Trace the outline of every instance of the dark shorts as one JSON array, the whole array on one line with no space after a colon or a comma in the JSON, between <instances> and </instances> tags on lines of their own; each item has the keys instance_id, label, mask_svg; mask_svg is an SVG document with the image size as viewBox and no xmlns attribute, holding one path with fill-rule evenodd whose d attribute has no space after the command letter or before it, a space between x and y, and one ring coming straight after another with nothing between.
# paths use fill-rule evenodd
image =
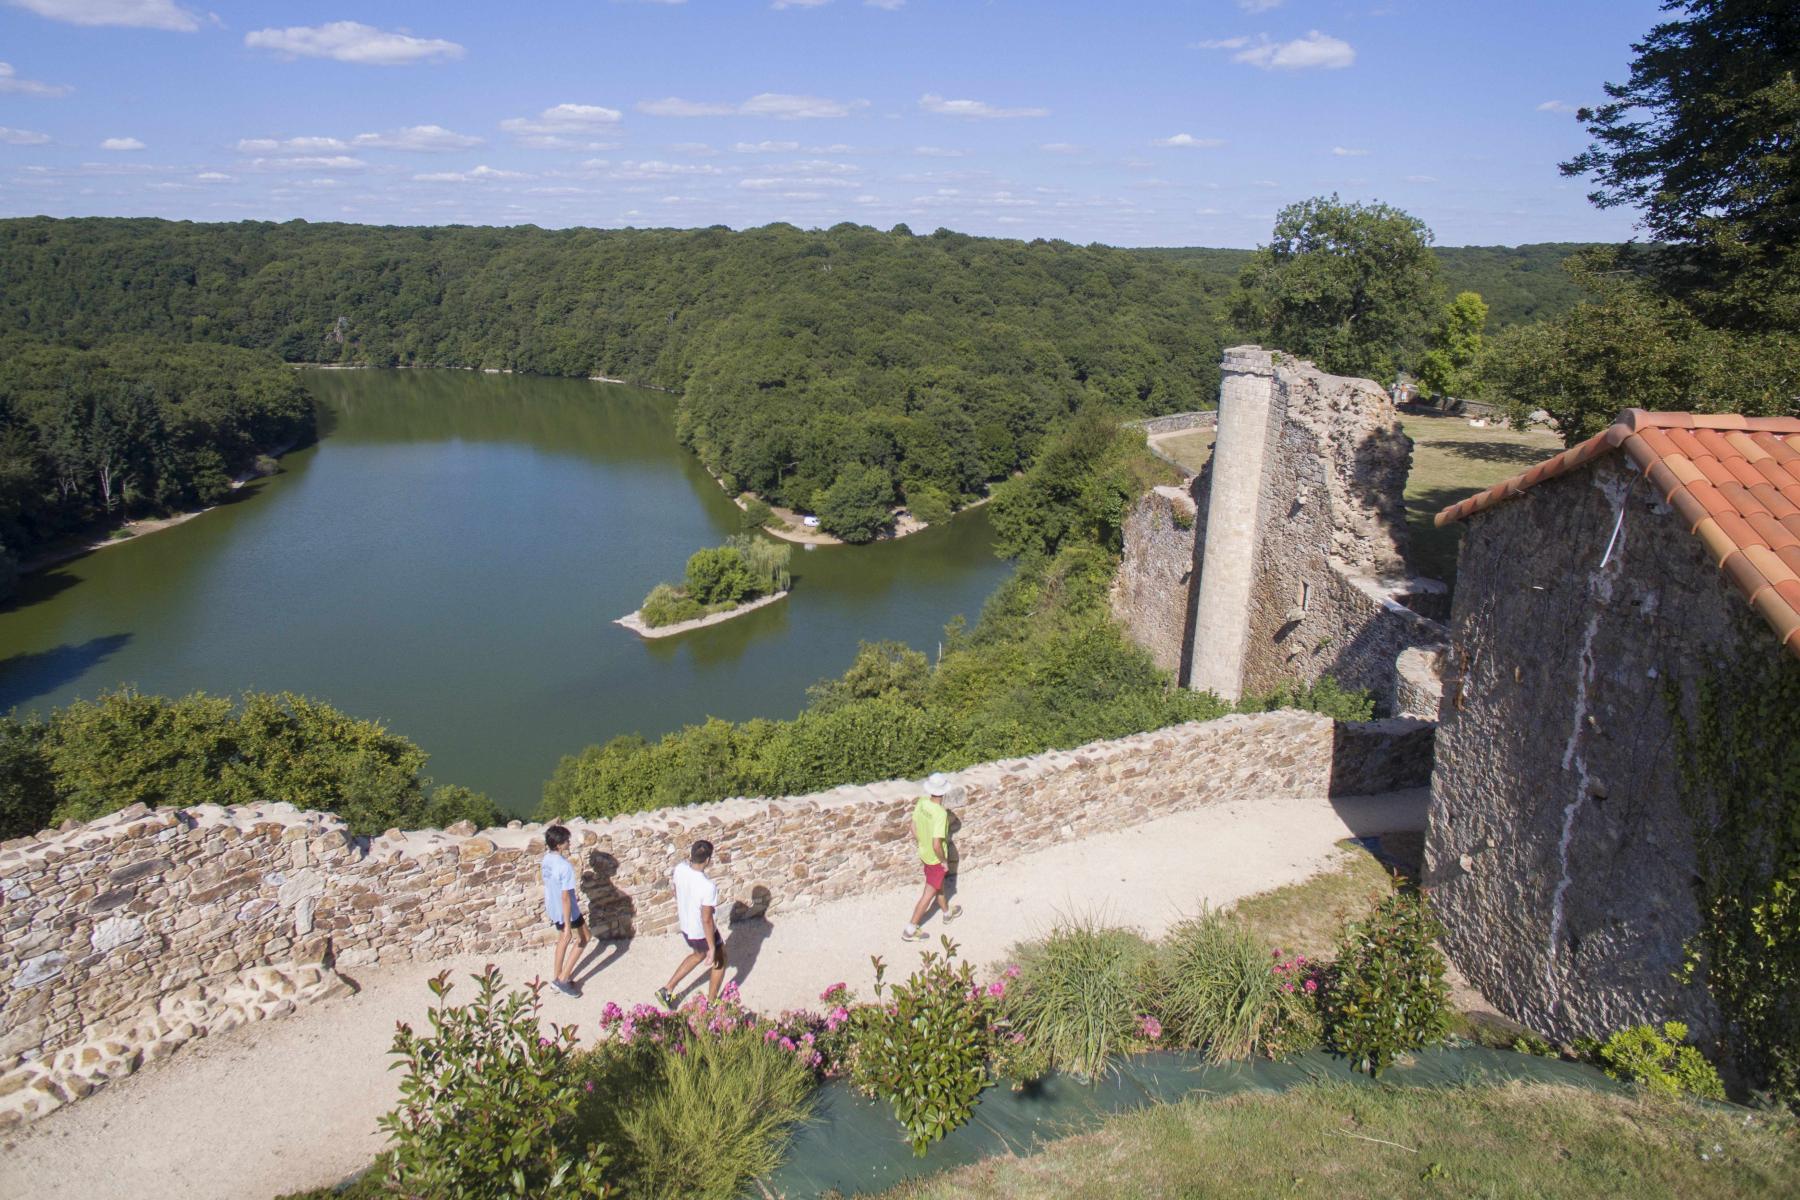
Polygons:
<instances>
[{"instance_id":1,"label":"dark shorts","mask_svg":"<svg viewBox=\"0 0 1800 1200\"><path fill-rule=\"evenodd\" d=\"M690 949L695 953L706 954L712 949L704 937L687 937L684 933L683 938ZM714 937L714 943L717 948L717 953L723 953L722 940L715 930Z\"/></svg>"},{"instance_id":2,"label":"dark shorts","mask_svg":"<svg viewBox=\"0 0 1800 1200\"><path fill-rule=\"evenodd\" d=\"M583 928L585 924L585 917L581 914L577 913L568 924L570 928L577 929ZM564 930L565 926L563 922L554 922L550 922L556 930L560 932Z\"/></svg>"},{"instance_id":3,"label":"dark shorts","mask_svg":"<svg viewBox=\"0 0 1800 1200\"><path fill-rule=\"evenodd\" d=\"M933 865L924 865L923 869L925 881L930 888L941 891L946 877L946 867L943 863Z\"/></svg>"}]
</instances>

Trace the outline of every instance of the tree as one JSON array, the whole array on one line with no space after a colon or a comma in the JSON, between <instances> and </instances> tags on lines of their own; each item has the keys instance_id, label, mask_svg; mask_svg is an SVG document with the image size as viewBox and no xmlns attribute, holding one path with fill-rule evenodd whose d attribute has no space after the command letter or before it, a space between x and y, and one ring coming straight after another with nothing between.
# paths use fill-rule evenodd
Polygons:
<instances>
[{"instance_id":1,"label":"tree","mask_svg":"<svg viewBox=\"0 0 1800 1200\"><path fill-rule=\"evenodd\" d=\"M871 541L892 522L893 487L891 479L886 472L853 461L842 468L831 486L814 494L813 507L823 529L847 542L858 543Z\"/></svg>"},{"instance_id":2,"label":"tree","mask_svg":"<svg viewBox=\"0 0 1800 1200\"><path fill-rule=\"evenodd\" d=\"M738 549L727 546L698 550L690 557L686 565L684 587L689 598L703 605L738 603L752 590L752 580Z\"/></svg>"},{"instance_id":3,"label":"tree","mask_svg":"<svg viewBox=\"0 0 1800 1200\"><path fill-rule=\"evenodd\" d=\"M1561 166L1565 176L1589 175L1596 183L1588 199L1601 208L1627 206L1640 210L1643 229L1671 250L1650 256L1660 285L1693 301L1716 322L1755 331L1800 326L1800 272L1794 257L1800 238L1800 157L1796 157L1796 129L1800 129L1800 9L1788 0L1664 0L1663 9L1681 18L1656 25L1635 50L1628 83L1604 85L1609 102L1577 111L1594 140L1585 151Z\"/></svg>"},{"instance_id":4,"label":"tree","mask_svg":"<svg viewBox=\"0 0 1800 1200\"><path fill-rule=\"evenodd\" d=\"M1489 308L1476 292L1461 292L1447 307L1432 338L1432 345L1421 358L1418 375L1427 395L1438 398L1474 398L1481 390L1477 366L1484 347L1484 332Z\"/></svg>"},{"instance_id":5,"label":"tree","mask_svg":"<svg viewBox=\"0 0 1800 1200\"><path fill-rule=\"evenodd\" d=\"M1270 244L1260 247L1243 272L1233 314L1240 327L1272 348L1309 359L1328 372L1387 380L1419 338L1439 301L1438 265L1430 247L1432 233L1420 220L1385 204L1342 203L1335 194L1290 205L1278 214Z\"/></svg>"}]
</instances>

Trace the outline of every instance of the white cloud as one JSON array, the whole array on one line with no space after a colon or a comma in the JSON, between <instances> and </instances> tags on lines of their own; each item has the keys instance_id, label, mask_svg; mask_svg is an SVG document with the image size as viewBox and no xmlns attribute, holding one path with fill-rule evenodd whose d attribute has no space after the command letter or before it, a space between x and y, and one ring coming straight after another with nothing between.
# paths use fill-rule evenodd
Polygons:
<instances>
[{"instance_id":1,"label":"white cloud","mask_svg":"<svg viewBox=\"0 0 1800 1200\"><path fill-rule=\"evenodd\" d=\"M191 32L201 27L197 14L176 5L170 0L7 0L12 5L51 19L84 26L121 26Z\"/></svg>"},{"instance_id":2,"label":"white cloud","mask_svg":"<svg viewBox=\"0 0 1800 1200\"><path fill-rule=\"evenodd\" d=\"M939 95L929 93L921 97L920 107L930 114L980 119L1030 118L1045 117L1051 114L1047 108L1033 107L1003 108L980 101L968 99L947 99Z\"/></svg>"},{"instance_id":3,"label":"white cloud","mask_svg":"<svg viewBox=\"0 0 1800 1200\"><path fill-rule=\"evenodd\" d=\"M967 152L963 150L925 145L914 147L912 154L927 157L958 158L965 157Z\"/></svg>"},{"instance_id":4,"label":"white cloud","mask_svg":"<svg viewBox=\"0 0 1800 1200\"><path fill-rule=\"evenodd\" d=\"M864 185L846 179L830 177L801 176L803 177L753 177L740 180L738 186L743 189L760 190L802 188L830 188L853 189Z\"/></svg>"},{"instance_id":5,"label":"white cloud","mask_svg":"<svg viewBox=\"0 0 1800 1200\"><path fill-rule=\"evenodd\" d=\"M250 160L248 166L253 169L268 171L311 170L359 170L367 166L363 161L354 157L342 155L315 156L261 157Z\"/></svg>"},{"instance_id":6,"label":"white cloud","mask_svg":"<svg viewBox=\"0 0 1800 1200\"><path fill-rule=\"evenodd\" d=\"M342 150L349 148L342 140L333 137L311 136L303 136L284 139L257 138L240 140L236 145L237 152L252 154L295 154Z\"/></svg>"},{"instance_id":7,"label":"white cloud","mask_svg":"<svg viewBox=\"0 0 1800 1200\"><path fill-rule=\"evenodd\" d=\"M1552 99L1536 105L1536 111L1564 114L1578 111L1577 107L1561 100Z\"/></svg>"},{"instance_id":8,"label":"white cloud","mask_svg":"<svg viewBox=\"0 0 1800 1200\"><path fill-rule=\"evenodd\" d=\"M1334 157L1365 157L1370 152L1366 149L1340 146L1334 146L1331 152Z\"/></svg>"},{"instance_id":9,"label":"white cloud","mask_svg":"<svg viewBox=\"0 0 1800 1200\"><path fill-rule=\"evenodd\" d=\"M233 176L220 172L209 171L199 173L194 177L196 182L212 184L229 182L233 181Z\"/></svg>"},{"instance_id":10,"label":"white cloud","mask_svg":"<svg viewBox=\"0 0 1800 1200\"><path fill-rule=\"evenodd\" d=\"M414 182L485 182L503 180L519 180L533 178L528 173L494 168L486 165L481 165L467 172L440 172L416 174L412 176Z\"/></svg>"},{"instance_id":11,"label":"white cloud","mask_svg":"<svg viewBox=\"0 0 1800 1200\"><path fill-rule=\"evenodd\" d=\"M4 126L0 126L0 144L21 145L39 145L48 143L51 139L48 134Z\"/></svg>"},{"instance_id":12,"label":"white cloud","mask_svg":"<svg viewBox=\"0 0 1800 1200\"><path fill-rule=\"evenodd\" d=\"M622 115L620 110L594 105L563 103L544 110L535 118L511 118L500 121L501 129L517 134L531 134L550 135L595 131L620 122Z\"/></svg>"},{"instance_id":13,"label":"white cloud","mask_svg":"<svg viewBox=\"0 0 1800 1200\"><path fill-rule=\"evenodd\" d=\"M51 98L63 96L73 90L70 86L50 84L38 81L20 78L10 63L0 62L0 92L44 98Z\"/></svg>"},{"instance_id":14,"label":"white cloud","mask_svg":"<svg viewBox=\"0 0 1800 1200\"><path fill-rule=\"evenodd\" d=\"M1274 9L1280 6L1285 0L1236 0L1239 9L1249 14L1256 14Z\"/></svg>"},{"instance_id":15,"label":"white cloud","mask_svg":"<svg viewBox=\"0 0 1800 1200\"><path fill-rule=\"evenodd\" d=\"M904 6L905 0L865 0L865 5L889 11L896 11Z\"/></svg>"},{"instance_id":16,"label":"white cloud","mask_svg":"<svg viewBox=\"0 0 1800 1200\"><path fill-rule=\"evenodd\" d=\"M120 152L138 151L146 148L145 143L134 137L111 137L103 140L100 144L101 150Z\"/></svg>"},{"instance_id":17,"label":"white cloud","mask_svg":"<svg viewBox=\"0 0 1800 1200\"><path fill-rule=\"evenodd\" d=\"M844 117L865 102L847 102L813 96L777 93L762 93L738 104L694 101L673 97L638 102L635 107L638 112L655 117L684 118L717 117L737 115L768 117L783 120Z\"/></svg>"},{"instance_id":18,"label":"white cloud","mask_svg":"<svg viewBox=\"0 0 1800 1200\"><path fill-rule=\"evenodd\" d=\"M799 143L790 141L772 141L767 140L755 143L737 142L733 149L739 153L783 153L799 149Z\"/></svg>"},{"instance_id":19,"label":"white cloud","mask_svg":"<svg viewBox=\"0 0 1800 1200\"><path fill-rule=\"evenodd\" d=\"M1214 138L1197 138L1190 134L1184 132L1165 138L1155 139L1155 145L1167 147L1202 148L1212 148L1221 146L1225 144L1224 139Z\"/></svg>"},{"instance_id":20,"label":"white cloud","mask_svg":"<svg viewBox=\"0 0 1800 1200\"><path fill-rule=\"evenodd\" d=\"M1203 49L1233 50L1232 61L1268 70L1287 69L1339 69L1351 66L1355 60L1355 51L1347 42L1315 30L1302 37L1285 42L1272 41L1266 34L1258 36L1255 41L1242 37L1199 42L1195 47Z\"/></svg>"},{"instance_id":21,"label":"white cloud","mask_svg":"<svg viewBox=\"0 0 1800 1200\"><path fill-rule=\"evenodd\" d=\"M611 174L618 179L657 179L681 176L717 176L724 173L720 168L709 164L687 164L673 163L657 160L622 162Z\"/></svg>"},{"instance_id":22,"label":"white cloud","mask_svg":"<svg viewBox=\"0 0 1800 1200\"><path fill-rule=\"evenodd\" d=\"M457 133L434 123L407 127L388 132L359 134L353 140L354 146L420 152L436 152L469 149L482 144L483 138Z\"/></svg>"},{"instance_id":23,"label":"white cloud","mask_svg":"<svg viewBox=\"0 0 1800 1200\"><path fill-rule=\"evenodd\" d=\"M312 27L267 28L246 33L244 44L252 48L271 50L287 57L319 57L361 65L392 66L435 60L453 60L462 58L466 50L461 45L444 39L422 38L405 33L384 31L358 22L340 21Z\"/></svg>"},{"instance_id":24,"label":"white cloud","mask_svg":"<svg viewBox=\"0 0 1800 1200\"><path fill-rule=\"evenodd\" d=\"M673 144L669 147L672 151L702 157L710 157L718 153L710 144L699 142L684 142Z\"/></svg>"}]
</instances>

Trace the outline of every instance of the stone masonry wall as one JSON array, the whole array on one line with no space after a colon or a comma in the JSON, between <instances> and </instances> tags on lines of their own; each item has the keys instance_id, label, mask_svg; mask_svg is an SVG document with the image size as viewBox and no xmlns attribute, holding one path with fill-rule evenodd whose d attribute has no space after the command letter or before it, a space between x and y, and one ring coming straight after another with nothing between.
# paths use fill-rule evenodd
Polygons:
<instances>
[{"instance_id":1,"label":"stone masonry wall","mask_svg":"<svg viewBox=\"0 0 1800 1200\"><path fill-rule=\"evenodd\" d=\"M1111 595L1112 614L1130 640L1148 651L1157 666L1181 678L1187 669L1186 641L1189 636L1190 584L1195 566L1195 502L1183 488L1160 485L1144 495L1127 513L1123 530L1124 551Z\"/></svg>"},{"instance_id":2,"label":"stone masonry wall","mask_svg":"<svg viewBox=\"0 0 1800 1200\"><path fill-rule=\"evenodd\" d=\"M1725 668L1743 654L1780 653L1770 633L1643 479L1614 455L1473 517L1461 551L1426 852L1426 879L1446 928L1446 948L1472 983L1507 1014L1552 1037L1601 1036L1633 1023L1680 1018L1703 1040L1719 1036L1718 1012L1704 988L1676 982L1684 945L1700 924L1691 882L1696 868L1691 824L1679 801L1672 727L1663 689L1673 682L1691 705L1696 674Z\"/></svg>"},{"instance_id":3,"label":"stone masonry wall","mask_svg":"<svg viewBox=\"0 0 1800 1200\"><path fill-rule=\"evenodd\" d=\"M340 990L335 968L488 952L548 937L541 907L542 824L351 837L338 817L274 804L245 808L131 809L77 828L8 841L0 849L0 1112L36 1116L184 1040ZM898 780L783 799L740 799L568 824L590 923L602 938L664 933L676 924L668 873L696 837L714 841L721 900L793 910L913 880L916 868L909 816L917 785ZM958 862L977 865L1226 799L1250 796L1326 796L1333 789L1334 723L1315 714L1286 711L1190 724L961 772L953 845ZM1357 779L1381 778L1380 743L1363 738L1355 749Z\"/></svg>"},{"instance_id":4,"label":"stone masonry wall","mask_svg":"<svg viewBox=\"0 0 1800 1200\"><path fill-rule=\"evenodd\" d=\"M1403 492L1412 450L1388 394L1368 380L1327 375L1306 363L1276 354L1272 385L1276 412L1265 453L1243 679L1244 693L1266 692L1284 683L1309 684L1327 673L1345 687L1370 689L1383 711L1397 711L1395 661L1408 647L1442 644L1445 628L1407 607L1399 598L1422 584L1406 578Z\"/></svg>"}]
</instances>

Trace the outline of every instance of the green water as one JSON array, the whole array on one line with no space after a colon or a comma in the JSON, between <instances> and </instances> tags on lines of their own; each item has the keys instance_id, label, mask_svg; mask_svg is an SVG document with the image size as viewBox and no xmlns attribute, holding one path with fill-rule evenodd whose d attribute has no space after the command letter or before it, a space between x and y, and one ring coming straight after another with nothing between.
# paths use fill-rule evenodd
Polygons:
<instances>
[{"instance_id":1,"label":"green water","mask_svg":"<svg viewBox=\"0 0 1800 1200\"><path fill-rule=\"evenodd\" d=\"M860 639L899 639L934 653L944 623L959 612L971 618L1009 568L990 554L990 525L981 509L907 539L864 547L794 548L795 590L787 600L721 625L650 643L613 624L658 580L678 580L687 555L736 531L737 510L673 437L673 398L625 386L449 371L307 371L306 380L321 406L321 441L284 458L282 474L244 489L233 502L180 525L25 578L17 604L0 612L0 708L45 709L127 682L147 692L291 690L322 698L355 715L380 719L430 752L432 776L484 790L512 812L529 813L559 756L625 732L655 736L702 718L791 717L804 705L804 687L847 666Z\"/></svg>"}]
</instances>

